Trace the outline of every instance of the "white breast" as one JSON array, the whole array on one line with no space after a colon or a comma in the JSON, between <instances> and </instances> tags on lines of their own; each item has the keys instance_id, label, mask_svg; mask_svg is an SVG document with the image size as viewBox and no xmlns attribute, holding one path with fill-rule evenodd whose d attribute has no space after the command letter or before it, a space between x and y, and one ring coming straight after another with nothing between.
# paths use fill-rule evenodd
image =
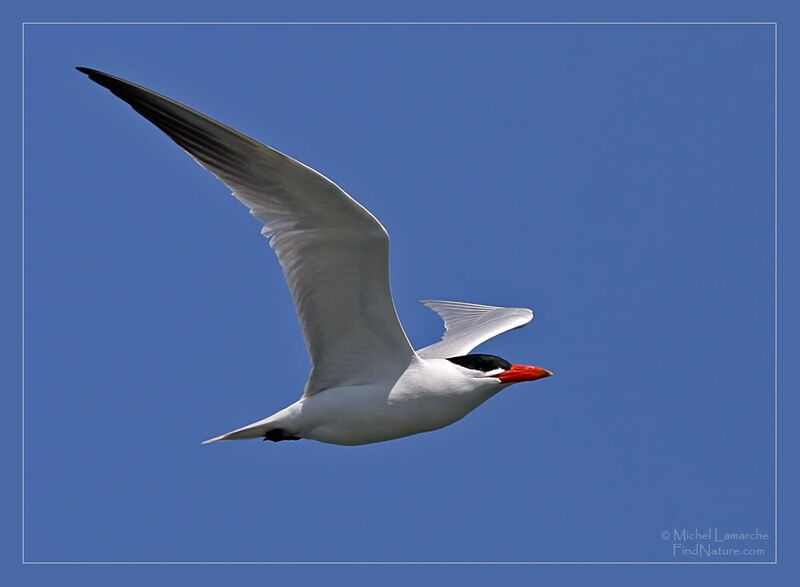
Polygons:
<instances>
[{"instance_id":1,"label":"white breast","mask_svg":"<svg viewBox=\"0 0 800 587\"><path fill-rule=\"evenodd\" d=\"M302 437L335 444L356 445L392 439L441 428L459 420L504 387L496 379L474 377L461 368L443 359L416 359L398 380L374 384L330 389L303 399L288 408L290 418L283 422L274 422Z\"/></svg>"}]
</instances>

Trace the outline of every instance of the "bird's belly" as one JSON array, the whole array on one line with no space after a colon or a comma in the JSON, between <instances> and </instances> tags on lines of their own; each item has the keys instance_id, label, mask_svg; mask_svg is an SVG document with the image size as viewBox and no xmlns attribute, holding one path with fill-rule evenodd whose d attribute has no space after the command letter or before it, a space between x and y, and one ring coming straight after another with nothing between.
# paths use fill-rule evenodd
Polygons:
<instances>
[{"instance_id":1,"label":"bird's belly","mask_svg":"<svg viewBox=\"0 0 800 587\"><path fill-rule=\"evenodd\" d=\"M459 394L394 393L390 391L356 387L322 392L303 401L303 419L305 424L300 432L301 437L328 443L344 445L357 445L384 441L433 430L446 426L460 419L491 396L486 394Z\"/></svg>"}]
</instances>

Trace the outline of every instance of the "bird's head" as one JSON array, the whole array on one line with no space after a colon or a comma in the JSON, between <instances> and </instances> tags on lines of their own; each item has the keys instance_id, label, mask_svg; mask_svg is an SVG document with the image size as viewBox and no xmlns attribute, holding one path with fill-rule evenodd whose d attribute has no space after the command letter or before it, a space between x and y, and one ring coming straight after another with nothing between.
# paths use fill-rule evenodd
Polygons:
<instances>
[{"instance_id":1,"label":"bird's head","mask_svg":"<svg viewBox=\"0 0 800 587\"><path fill-rule=\"evenodd\" d=\"M469 354L461 356L448 358L447 360L466 369L477 371L476 376L497 379L502 384L511 384L526 381L531 381L551 376L552 372L543 368L532 366L512 364L501 358L493 355L479 354Z\"/></svg>"}]
</instances>

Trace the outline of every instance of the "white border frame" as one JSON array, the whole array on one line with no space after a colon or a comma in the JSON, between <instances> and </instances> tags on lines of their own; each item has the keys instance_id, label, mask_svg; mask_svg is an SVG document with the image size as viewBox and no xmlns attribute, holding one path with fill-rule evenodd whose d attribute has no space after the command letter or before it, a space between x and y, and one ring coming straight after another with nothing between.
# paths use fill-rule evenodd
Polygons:
<instances>
[{"instance_id":1,"label":"white border frame","mask_svg":"<svg viewBox=\"0 0 800 587\"><path fill-rule=\"evenodd\" d=\"M21 564L26 565L777 565L778 561L778 289L778 99L778 38L776 21L509 21L151 21L22 21L21 39L21 228L21 447ZM773 66L774 90L774 240L774 425L774 557L772 561L332 561L328 562L318 561L25 561L25 554L25 271L25 26L50 26L99 25L157 25L170 26L183 25L202 26L225 25L318 26L360 25L365 26L479 26L483 25L506 26L579 25L605 26L670 25L721 26L772 25L774 44Z\"/></svg>"}]
</instances>

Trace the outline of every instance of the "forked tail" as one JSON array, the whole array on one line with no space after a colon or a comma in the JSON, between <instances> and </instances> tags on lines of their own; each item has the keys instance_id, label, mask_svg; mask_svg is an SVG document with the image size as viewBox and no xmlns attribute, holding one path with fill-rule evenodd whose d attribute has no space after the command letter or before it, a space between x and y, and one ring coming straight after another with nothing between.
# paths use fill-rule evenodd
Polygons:
<instances>
[{"instance_id":1,"label":"forked tail","mask_svg":"<svg viewBox=\"0 0 800 587\"><path fill-rule=\"evenodd\" d=\"M261 438L275 442L286 440L299 440L301 437L292 434L281 428L274 427L274 424L267 423L270 418L246 426L213 438L203 441L202 444L207 444L218 441Z\"/></svg>"},{"instance_id":2,"label":"forked tail","mask_svg":"<svg viewBox=\"0 0 800 587\"><path fill-rule=\"evenodd\" d=\"M235 430L203 441L202 444L207 444L220 441L227 440L249 439L263 437L274 427L267 422L271 419L267 418Z\"/></svg>"}]
</instances>

